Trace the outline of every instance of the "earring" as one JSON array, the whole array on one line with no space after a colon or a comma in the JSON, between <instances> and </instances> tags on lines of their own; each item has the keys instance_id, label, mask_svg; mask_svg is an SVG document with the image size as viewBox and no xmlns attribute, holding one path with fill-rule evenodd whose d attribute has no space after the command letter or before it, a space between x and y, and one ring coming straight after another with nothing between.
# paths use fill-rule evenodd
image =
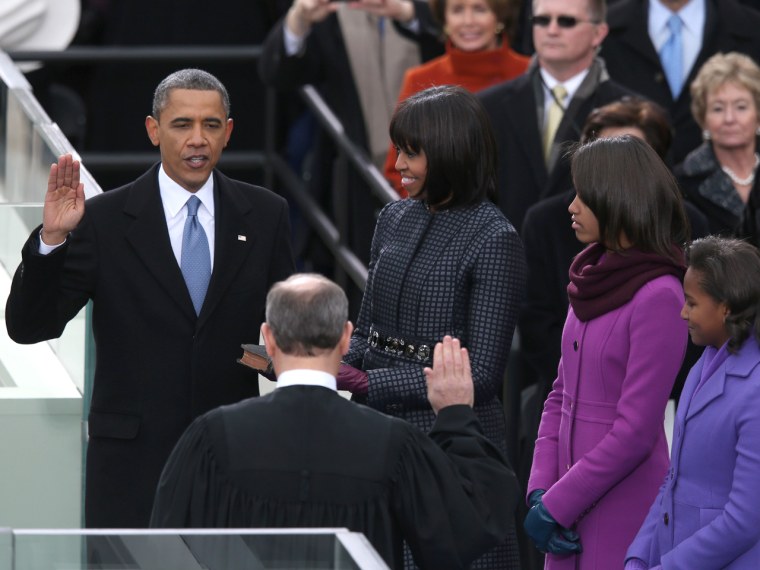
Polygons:
<instances>
[{"instance_id":1,"label":"earring","mask_svg":"<svg viewBox=\"0 0 760 570\"><path fill-rule=\"evenodd\" d=\"M710 132L706 129L705 128L702 132L702 137L704 141L709 141L711 140L711 136Z\"/></svg>"},{"instance_id":2,"label":"earring","mask_svg":"<svg viewBox=\"0 0 760 570\"><path fill-rule=\"evenodd\" d=\"M444 26L443 28L443 32L444 36L448 37L450 34L448 26Z\"/></svg>"},{"instance_id":3,"label":"earring","mask_svg":"<svg viewBox=\"0 0 760 570\"><path fill-rule=\"evenodd\" d=\"M495 28L495 35L501 35L501 34L504 30L504 24L500 23L498 23ZM760 127L758 127L758 131L760 131Z\"/></svg>"}]
</instances>

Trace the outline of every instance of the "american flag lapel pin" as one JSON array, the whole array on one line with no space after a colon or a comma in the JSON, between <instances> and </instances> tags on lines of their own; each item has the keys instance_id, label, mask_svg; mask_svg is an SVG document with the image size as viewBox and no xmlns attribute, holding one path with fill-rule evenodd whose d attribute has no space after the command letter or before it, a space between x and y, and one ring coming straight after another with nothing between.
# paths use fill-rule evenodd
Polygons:
<instances>
[{"instance_id":1,"label":"american flag lapel pin","mask_svg":"<svg viewBox=\"0 0 760 570\"><path fill-rule=\"evenodd\" d=\"M247 237L244 235L238 235L237 238L239 241L243 241L243 242L247 241Z\"/></svg>"}]
</instances>

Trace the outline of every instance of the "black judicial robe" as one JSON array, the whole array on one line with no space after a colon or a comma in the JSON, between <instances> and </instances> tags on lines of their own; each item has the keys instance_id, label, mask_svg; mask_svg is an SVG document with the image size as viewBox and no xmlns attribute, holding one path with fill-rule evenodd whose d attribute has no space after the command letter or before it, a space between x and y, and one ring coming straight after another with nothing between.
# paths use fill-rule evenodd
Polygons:
<instances>
[{"instance_id":1,"label":"black judicial robe","mask_svg":"<svg viewBox=\"0 0 760 570\"><path fill-rule=\"evenodd\" d=\"M151 526L171 528L190 527L343 527L364 533L391 568L402 568L402 538L409 543L417 564L423 568L466 568L472 560L505 538L513 518L518 492L515 477L500 451L484 436L476 417L469 406L450 406L441 411L429 437L408 423L346 400L329 388L299 385L280 388L267 395L216 409L195 420L176 445L163 472L155 497Z\"/></svg>"}]
</instances>

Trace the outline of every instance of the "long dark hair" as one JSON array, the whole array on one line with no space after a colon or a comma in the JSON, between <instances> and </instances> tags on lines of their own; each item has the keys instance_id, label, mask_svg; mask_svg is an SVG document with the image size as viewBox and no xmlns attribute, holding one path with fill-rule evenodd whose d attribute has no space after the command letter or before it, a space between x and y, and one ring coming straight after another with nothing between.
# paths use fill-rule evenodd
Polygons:
<instances>
[{"instance_id":1,"label":"long dark hair","mask_svg":"<svg viewBox=\"0 0 760 570\"><path fill-rule=\"evenodd\" d=\"M685 215L681 195L674 177L650 145L638 137L627 136L598 139L579 146L574 150L571 169L576 192L582 201L591 209L598 221L601 241L609 250L622 251L620 239L623 235L640 251L657 253L680 263L680 249L689 237L688 221Z\"/></svg>"}]
</instances>

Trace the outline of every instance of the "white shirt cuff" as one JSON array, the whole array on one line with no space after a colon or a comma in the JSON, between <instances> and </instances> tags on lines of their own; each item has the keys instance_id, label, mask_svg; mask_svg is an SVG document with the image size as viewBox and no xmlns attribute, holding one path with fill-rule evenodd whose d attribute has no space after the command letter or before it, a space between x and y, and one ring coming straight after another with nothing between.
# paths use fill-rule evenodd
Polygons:
<instances>
[{"instance_id":1,"label":"white shirt cuff","mask_svg":"<svg viewBox=\"0 0 760 570\"><path fill-rule=\"evenodd\" d=\"M62 245L67 241L65 240L59 244L55 245L51 245L45 244L42 238L42 230L40 230L39 235L39 242L38 253L42 255L47 255Z\"/></svg>"}]
</instances>

